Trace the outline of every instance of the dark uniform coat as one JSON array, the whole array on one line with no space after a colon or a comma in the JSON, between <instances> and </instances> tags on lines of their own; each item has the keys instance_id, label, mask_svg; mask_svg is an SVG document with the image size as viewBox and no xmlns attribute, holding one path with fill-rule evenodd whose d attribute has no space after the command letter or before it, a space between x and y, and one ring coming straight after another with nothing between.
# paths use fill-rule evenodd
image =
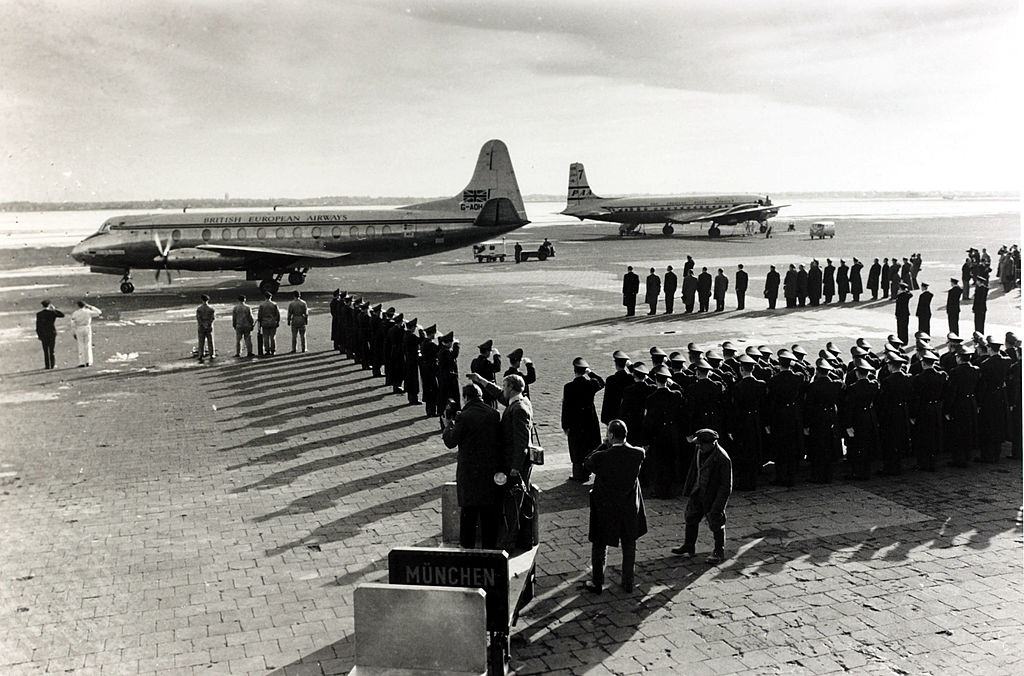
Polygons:
<instances>
[{"instance_id":1,"label":"dark uniform coat","mask_svg":"<svg viewBox=\"0 0 1024 676\"><path fill-rule=\"evenodd\" d=\"M920 468L934 469L936 457L943 451L943 401L947 375L941 371L933 368L924 370L913 379L915 399L913 410L914 425L913 442Z\"/></svg>"},{"instance_id":2,"label":"dark uniform coat","mask_svg":"<svg viewBox=\"0 0 1024 676\"><path fill-rule=\"evenodd\" d=\"M484 354L480 354L472 360L470 368L471 372L479 375L491 383L495 383L496 374L501 371L501 356L495 355L491 358ZM484 402L492 406L495 404L496 398L484 391Z\"/></svg>"},{"instance_id":3,"label":"dark uniform coat","mask_svg":"<svg viewBox=\"0 0 1024 676\"><path fill-rule=\"evenodd\" d=\"M619 370L606 379L601 412L600 419L603 424L607 424L619 416L620 406L624 390L628 386L633 382L633 377L626 370Z\"/></svg>"},{"instance_id":4,"label":"dark uniform coat","mask_svg":"<svg viewBox=\"0 0 1024 676\"><path fill-rule=\"evenodd\" d=\"M471 401L451 425L447 426L441 437L447 448L458 447L456 477L458 501L460 507L498 505L502 497L501 488L494 483L493 474L504 470L504 462L501 450L500 433L500 416L494 409L480 401Z\"/></svg>"},{"instance_id":5,"label":"dark uniform coat","mask_svg":"<svg viewBox=\"0 0 1024 676\"><path fill-rule=\"evenodd\" d=\"M697 430L706 428L716 430L722 429L721 424L721 416L723 407L724 391L722 384L709 378L695 380L691 385L686 397L687 408L690 412L689 429L685 431L687 435Z\"/></svg>"},{"instance_id":6,"label":"dark uniform coat","mask_svg":"<svg viewBox=\"0 0 1024 676\"><path fill-rule=\"evenodd\" d=\"M652 477L656 492L656 497L670 497L671 488L676 475L676 463L679 441L678 413L682 406L682 396L679 392L664 388L657 388L647 399L645 406L645 413L643 421L643 436L649 446L648 453L648 471Z\"/></svg>"},{"instance_id":7,"label":"dark uniform coat","mask_svg":"<svg viewBox=\"0 0 1024 676\"><path fill-rule=\"evenodd\" d=\"M807 384L803 412L803 425L808 431L806 446L809 462L821 472L815 478L828 479L828 472L824 469L829 464L839 459L840 452L839 443L840 437L838 408L843 394L843 384L828 378L816 378Z\"/></svg>"},{"instance_id":8,"label":"dark uniform coat","mask_svg":"<svg viewBox=\"0 0 1024 676\"><path fill-rule=\"evenodd\" d=\"M627 272L624 276L622 290L624 306L635 306L635 301L639 291L639 276L634 272Z\"/></svg>"},{"instance_id":9,"label":"dark uniform coat","mask_svg":"<svg viewBox=\"0 0 1024 676\"><path fill-rule=\"evenodd\" d=\"M634 382L624 388L617 417L627 424L627 439L630 444L637 445L646 445L643 434L642 425L645 412L647 399L656 387L647 380L638 382Z\"/></svg>"},{"instance_id":10,"label":"dark uniform coat","mask_svg":"<svg viewBox=\"0 0 1024 676\"><path fill-rule=\"evenodd\" d=\"M950 450L955 464L964 465L970 455L977 447L978 421L978 409L976 393L978 383L981 377L980 368L969 363L963 363L950 369L944 399L944 414L949 417L949 432Z\"/></svg>"},{"instance_id":11,"label":"dark uniform coat","mask_svg":"<svg viewBox=\"0 0 1024 676\"><path fill-rule=\"evenodd\" d=\"M691 307L695 303L697 288L697 279L692 275L685 275L682 284L682 300L687 307Z\"/></svg>"},{"instance_id":12,"label":"dark uniform coat","mask_svg":"<svg viewBox=\"0 0 1024 676\"><path fill-rule=\"evenodd\" d=\"M844 261L838 268L836 275L837 290L840 298L844 298L850 291L849 269Z\"/></svg>"},{"instance_id":13,"label":"dark uniform coat","mask_svg":"<svg viewBox=\"0 0 1024 676\"><path fill-rule=\"evenodd\" d=\"M982 446L995 446L998 453L998 446L1007 436L1007 405L1005 383L1011 364L1010 359L1001 354L989 355L980 365L980 379L977 386L977 392L979 408L978 426L979 430L979 440Z\"/></svg>"},{"instance_id":14,"label":"dark uniform coat","mask_svg":"<svg viewBox=\"0 0 1024 676\"><path fill-rule=\"evenodd\" d=\"M821 268L815 265L810 267L807 274L807 280L808 288L807 292L812 304L816 306L819 302L822 294L822 288L823 276Z\"/></svg>"},{"instance_id":15,"label":"dark uniform coat","mask_svg":"<svg viewBox=\"0 0 1024 676\"><path fill-rule=\"evenodd\" d=\"M438 413L442 413L450 400L455 403L456 408L460 407L461 395L459 385L458 359L460 348L460 343L454 343L450 346L440 346L438 353L438 383L439 389L438 398Z\"/></svg>"},{"instance_id":16,"label":"dark uniform coat","mask_svg":"<svg viewBox=\"0 0 1024 676\"><path fill-rule=\"evenodd\" d=\"M518 375L524 380L525 384L524 395L530 398L530 391L529 386L535 382L537 378L535 366L531 363L525 363L526 373L521 372L518 368L511 366L505 370L503 376L514 375Z\"/></svg>"},{"instance_id":17,"label":"dark uniform coat","mask_svg":"<svg viewBox=\"0 0 1024 676\"><path fill-rule=\"evenodd\" d=\"M753 489L756 484L756 477L762 463L762 433L763 429L762 408L767 389L766 383L752 376L740 378L731 388L731 411L727 419L726 430L730 440L729 451L736 468L736 483L738 489Z\"/></svg>"},{"instance_id":18,"label":"dark uniform coat","mask_svg":"<svg viewBox=\"0 0 1024 676\"><path fill-rule=\"evenodd\" d=\"M642 493L638 479L639 472L645 457L643 449L625 443L613 445L603 445L589 454L585 461L586 468L595 474L594 485L590 493L590 523L588 537L591 542L597 545L617 547L621 540L634 541L647 533L647 522Z\"/></svg>"},{"instance_id":19,"label":"dark uniform coat","mask_svg":"<svg viewBox=\"0 0 1024 676\"><path fill-rule=\"evenodd\" d=\"M857 297L863 293L862 271L863 265L859 260L851 266L849 279L850 283L850 292Z\"/></svg>"},{"instance_id":20,"label":"dark uniform coat","mask_svg":"<svg viewBox=\"0 0 1024 676\"><path fill-rule=\"evenodd\" d=\"M659 276L651 272L646 279L646 285L645 304L657 303L661 294L661 280Z\"/></svg>"},{"instance_id":21,"label":"dark uniform coat","mask_svg":"<svg viewBox=\"0 0 1024 676\"><path fill-rule=\"evenodd\" d=\"M874 262L869 269L867 281L867 287L873 294L878 291L882 270L881 266L878 262Z\"/></svg>"},{"instance_id":22,"label":"dark uniform coat","mask_svg":"<svg viewBox=\"0 0 1024 676\"><path fill-rule=\"evenodd\" d=\"M438 357L440 348L438 344L429 339L424 337L420 345L419 370L423 391L423 398L428 416L434 416L438 413L437 409L439 392L438 367Z\"/></svg>"},{"instance_id":23,"label":"dark uniform coat","mask_svg":"<svg viewBox=\"0 0 1024 676\"><path fill-rule=\"evenodd\" d=\"M570 457L574 465L582 464L586 458L601 442L601 431L594 402L595 394L604 388L604 379L592 372L586 375L578 376L564 385L561 414L561 428L566 432Z\"/></svg>"},{"instance_id":24,"label":"dark uniform coat","mask_svg":"<svg viewBox=\"0 0 1024 676\"><path fill-rule=\"evenodd\" d=\"M831 299L835 294L836 289L835 284L835 267L830 263L823 269L823 293L827 301Z\"/></svg>"},{"instance_id":25,"label":"dark uniform coat","mask_svg":"<svg viewBox=\"0 0 1024 676\"><path fill-rule=\"evenodd\" d=\"M781 276L776 270L775 272L769 271L766 276L764 291L764 297L770 299L776 299L778 296Z\"/></svg>"},{"instance_id":26,"label":"dark uniform coat","mask_svg":"<svg viewBox=\"0 0 1024 676\"><path fill-rule=\"evenodd\" d=\"M697 278L697 291L698 295L704 303L711 296L713 280L711 274L703 271Z\"/></svg>"},{"instance_id":27,"label":"dark uniform coat","mask_svg":"<svg viewBox=\"0 0 1024 676\"><path fill-rule=\"evenodd\" d=\"M664 278L664 293L667 297L674 295L678 287L678 278L674 271L666 271Z\"/></svg>"},{"instance_id":28,"label":"dark uniform coat","mask_svg":"<svg viewBox=\"0 0 1024 676\"><path fill-rule=\"evenodd\" d=\"M880 441L883 461L889 471L899 471L900 461L909 454L911 446L911 406L915 397L913 378L905 372L901 371L896 373L887 373L881 381L877 403L877 416L879 421Z\"/></svg>"},{"instance_id":29,"label":"dark uniform coat","mask_svg":"<svg viewBox=\"0 0 1024 676\"><path fill-rule=\"evenodd\" d=\"M802 401L806 383L802 376L789 369L781 371L768 382L767 397L770 407L768 420L770 427L771 443L775 452L776 470L781 473L779 478L784 481L790 481L796 464L804 457L802 406Z\"/></svg>"},{"instance_id":30,"label":"dark uniform coat","mask_svg":"<svg viewBox=\"0 0 1024 676\"><path fill-rule=\"evenodd\" d=\"M879 428L875 404L880 387L878 382L865 378L853 382L845 389L843 404L840 411L844 430L853 429L853 435L847 434L847 447L853 466L854 475L860 478L866 478L870 470L869 464L878 446Z\"/></svg>"}]
</instances>

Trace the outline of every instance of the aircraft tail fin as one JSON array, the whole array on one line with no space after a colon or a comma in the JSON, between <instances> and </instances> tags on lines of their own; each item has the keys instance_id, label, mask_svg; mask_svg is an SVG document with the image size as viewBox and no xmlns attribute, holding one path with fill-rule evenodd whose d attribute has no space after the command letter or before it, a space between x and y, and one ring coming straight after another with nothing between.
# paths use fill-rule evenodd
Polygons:
<instances>
[{"instance_id":1,"label":"aircraft tail fin","mask_svg":"<svg viewBox=\"0 0 1024 676\"><path fill-rule=\"evenodd\" d=\"M526 213L513 167L506 145L500 140L490 140L483 145L480 151L472 178L463 190L452 198L430 201L407 206L406 209L434 211L457 212L469 215L477 214L483 211L488 202L497 198L505 198L508 202L503 204L506 208L510 204L519 219L527 223Z\"/></svg>"},{"instance_id":2,"label":"aircraft tail fin","mask_svg":"<svg viewBox=\"0 0 1024 676\"><path fill-rule=\"evenodd\" d=\"M600 198L591 191L585 172L583 163L571 163L569 170L569 178L567 196L567 207L572 207L587 201Z\"/></svg>"}]
</instances>

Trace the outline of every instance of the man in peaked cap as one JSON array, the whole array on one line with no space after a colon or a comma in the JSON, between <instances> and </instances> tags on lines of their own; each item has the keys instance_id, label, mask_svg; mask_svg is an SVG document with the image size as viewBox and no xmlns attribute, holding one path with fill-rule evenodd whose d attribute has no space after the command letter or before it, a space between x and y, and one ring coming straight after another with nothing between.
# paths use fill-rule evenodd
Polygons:
<instances>
[{"instance_id":1,"label":"man in peaked cap","mask_svg":"<svg viewBox=\"0 0 1024 676\"><path fill-rule=\"evenodd\" d=\"M897 335L905 344L909 342L909 329L910 303L912 295L909 289L909 285L905 283L901 283L895 298L895 314L897 326Z\"/></svg>"},{"instance_id":2,"label":"man in peaked cap","mask_svg":"<svg viewBox=\"0 0 1024 676\"><path fill-rule=\"evenodd\" d=\"M649 351L652 363L652 370L661 365L665 362L667 355L662 349L656 346L652 346Z\"/></svg>"},{"instance_id":3,"label":"man in peaked cap","mask_svg":"<svg viewBox=\"0 0 1024 676\"><path fill-rule=\"evenodd\" d=\"M957 278L954 277L950 279L951 288L947 290L947 302L945 306L947 316L949 332L958 334L960 330L959 326L960 304L963 294L963 290L960 286Z\"/></svg>"},{"instance_id":4,"label":"man in peaked cap","mask_svg":"<svg viewBox=\"0 0 1024 676\"><path fill-rule=\"evenodd\" d=\"M852 479L859 480L870 478L871 460L877 448L879 435L876 404L879 388L878 382L870 378L875 369L867 362L862 359L856 361L854 371L856 379L846 387L840 412L847 441L847 452L851 461Z\"/></svg>"},{"instance_id":5,"label":"man in peaked cap","mask_svg":"<svg viewBox=\"0 0 1024 676\"><path fill-rule=\"evenodd\" d=\"M803 431L806 438L806 450L811 469L811 481L817 483L830 483L832 479L832 470L834 462L841 457L839 430L838 407L842 394L843 384L832 377L834 369L827 359L819 359L815 364L813 377L806 387L806 394L803 409Z\"/></svg>"},{"instance_id":6,"label":"man in peaked cap","mask_svg":"<svg viewBox=\"0 0 1024 676\"><path fill-rule=\"evenodd\" d=\"M459 383L458 357L460 353L460 342L454 338L454 334L450 331L439 339L438 364L438 412L441 417L440 423L443 430L444 424L445 413L453 413L461 409L461 397Z\"/></svg>"},{"instance_id":7,"label":"man in peaked cap","mask_svg":"<svg viewBox=\"0 0 1024 676\"><path fill-rule=\"evenodd\" d=\"M957 366L956 353L963 349L962 340L956 333L948 333L946 337L948 347L946 352L940 355L939 364L939 368L948 374Z\"/></svg>"},{"instance_id":8,"label":"man in peaked cap","mask_svg":"<svg viewBox=\"0 0 1024 676\"><path fill-rule=\"evenodd\" d=\"M771 407L768 419L768 431L771 435L773 447L775 451L775 477L773 484L789 487L794 484L797 467L804 456L802 410L801 404L806 384L799 366L795 366L796 358L789 350L779 350L779 360L781 369L767 384L767 399Z\"/></svg>"},{"instance_id":9,"label":"man in peaked cap","mask_svg":"<svg viewBox=\"0 0 1024 676\"><path fill-rule=\"evenodd\" d=\"M732 460L718 442L719 434L708 427L697 431L691 438L697 445L697 451L694 455L685 481L683 493L688 499L685 514L685 525L684 544L671 550L674 554L686 557L694 556L700 521L705 518L714 538L714 548L706 563L714 565L724 561L726 509L732 490Z\"/></svg>"},{"instance_id":10,"label":"man in peaked cap","mask_svg":"<svg viewBox=\"0 0 1024 676\"><path fill-rule=\"evenodd\" d=\"M478 346L479 355L472 360L470 370L492 384L496 382L496 374L501 372L501 355L493 346L493 340L489 339ZM485 403L497 408L496 398L487 392L489 388L485 388L483 394Z\"/></svg>"},{"instance_id":11,"label":"man in peaked cap","mask_svg":"<svg viewBox=\"0 0 1024 676\"><path fill-rule=\"evenodd\" d=\"M915 399L911 421L913 425L913 443L917 456L918 468L927 471L935 471L936 458L942 453L943 429L943 399L947 379L947 375L935 368L939 358L935 352L927 349L921 356L921 371L913 380Z\"/></svg>"},{"instance_id":12,"label":"man in peaked cap","mask_svg":"<svg viewBox=\"0 0 1024 676\"><path fill-rule=\"evenodd\" d=\"M404 347L405 329L404 313L398 313L393 318L393 322L385 337L383 358L385 365L385 382L392 387L392 394L400 394L404 392L402 385L405 371L405 351Z\"/></svg>"},{"instance_id":13,"label":"man in peaked cap","mask_svg":"<svg viewBox=\"0 0 1024 676\"><path fill-rule=\"evenodd\" d=\"M368 325L369 361L373 377L381 377L381 369L384 365L383 346L388 332L393 325L390 317L380 311L381 304L369 309L371 310Z\"/></svg>"},{"instance_id":14,"label":"man in peaked cap","mask_svg":"<svg viewBox=\"0 0 1024 676\"><path fill-rule=\"evenodd\" d=\"M978 446L978 406L976 394L978 383L981 377L980 369L971 363L972 350L961 346L958 351L946 353L953 355L956 363L950 368L945 369L948 374L948 378L945 391L943 412L947 425L949 445L951 454L951 466L965 468Z\"/></svg>"},{"instance_id":15,"label":"man in peaked cap","mask_svg":"<svg viewBox=\"0 0 1024 676\"><path fill-rule=\"evenodd\" d=\"M423 390L422 394L426 417L438 417L438 406L439 386L438 359L440 348L434 341L437 331L436 323L421 330L420 337L418 367Z\"/></svg>"},{"instance_id":16,"label":"man in peaked cap","mask_svg":"<svg viewBox=\"0 0 1024 676\"><path fill-rule=\"evenodd\" d=\"M1002 442L1008 437L1007 414L1007 404L1005 384L1012 365L1011 360L1001 352L1001 342L989 335L979 346L979 353L983 344L985 355L980 363L980 377L977 387L977 394L979 410L978 420L980 455L980 462L993 463L999 460ZM976 298L980 290L976 289Z\"/></svg>"},{"instance_id":17,"label":"man in peaked cap","mask_svg":"<svg viewBox=\"0 0 1024 676\"><path fill-rule=\"evenodd\" d=\"M615 372L606 379L603 397L600 419L604 425L619 417L619 411L624 390L634 381L633 376L627 369L631 356L617 349L612 355L615 368Z\"/></svg>"},{"instance_id":18,"label":"man in peaked cap","mask_svg":"<svg viewBox=\"0 0 1024 676\"><path fill-rule=\"evenodd\" d=\"M879 445L882 463L881 476L892 476L901 474L903 458L909 456L911 445L911 406L915 399L913 379L904 369L909 360L899 351L887 351L886 356L886 373L879 376L879 389L876 406L879 429Z\"/></svg>"},{"instance_id":19,"label":"man in peaked cap","mask_svg":"<svg viewBox=\"0 0 1024 676\"><path fill-rule=\"evenodd\" d=\"M654 498L669 498L673 497L680 430L678 424L683 403L681 394L668 388L673 374L667 366L661 365L650 371L656 382L656 389L648 397L645 403L645 413L643 421L643 435L648 444L648 461L651 465L650 470L653 474Z\"/></svg>"},{"instance_id":20,"label":"man in peaked cap","mask_svg":"<svg viewBox=\"0 0 1024 676\"><path fill-rule=\"evenodd\" d=\"M418 320L414 318L405 324L405 334L403 338L404 363L403 384L409 405L418 405L422 403L419 397L420 390L419 377L419 365L421 337L417 332Z\"/></svg>"},{"instance_id":21,"label":"man in peaked cap","mask_svg":"<svg viewBox=\"0 0 1024 676\"><path fill-rule=\"evenodd\" d=\"M725 389L721 382L712 378L713 366L702 357L692 367L696 373L696 378L690 386L687 398L688 407L691 416L690 425L690 430L706 428L716 429L721 427L721 417L723 412L725 396Z\"/></svg>"},{"instance_id":22,"label":"man in peaked cap","mask_svg":"<svg viewBox=\"0 0 1024 676\"><path fill-rule=\"evenodd\" d=\"M518 375L523 378L525 385L524 396L530 399L530 391L529 386L536 381L537 377L535 368L531 359L524 357L524 350L521 348L517 348L508 354L509 368L505 370L504 375ZM524 373L521 369L525 369Z\"/></svg>"},{"instance_id":23,"label":"man in peaked cap","mask_svg":"<svg viewBox=\"0 0 1024 676\"><path fill-rule=\"evenodd\" d=\"M634 381L625 387L622 393L619 409L619 417L627 426L627 439L632 445L643 446L647 445L643 435L643 428L642 424L646 409L646 401L655 388L653 381L648 378L648 367L642 362L631 362L629 369ZM642 468L640 477L642 485L648 487L651 476L651 472Z\"/></svg>"},{"instance_id":24,"label":"man in peaked cap","mask_svg":"<svg viewBox=\"0 0 1024 676\"><path fill-rule=\"evenodd\" d=\"M975 330L980 333L984 333L985 329L985 320L987 312L987 301L989 289L987 280L983 278L979 277L975 279L975 295L972 306L974 317Z\"/></svg>"},{"instance_id":25,"label":"man in peaked cap","mask_svg":"<svg viewBox=\"0 0 1024 676\"><path fill-rule=\"evenodd\" d=\"M766 383L754 375L758 362L746 353L738 357L739 378L732 387L733 413L728 417L725 427L735 471L735 489L747 491L756 489L758 475L762 465L762 435L764 423L762 411L764 406L767 387Z\"/></svg>"},{"instance_id":26,"label":"man in peaked cap","mask_svg":"<svg viewBox=\"0 0 1024 676\"><path fill-rule=\"evenodd\" d=\"M581 357L576 357L573 361L574 378L564 385L561 412L561 428L566 434L572 469L571 480L582 483L590 479L590 471L585 468L584 459L601 444L601 431L594 402L595 394L605 387L605 380L591 370L588 363Z\"/></svg>"}]
</instances>

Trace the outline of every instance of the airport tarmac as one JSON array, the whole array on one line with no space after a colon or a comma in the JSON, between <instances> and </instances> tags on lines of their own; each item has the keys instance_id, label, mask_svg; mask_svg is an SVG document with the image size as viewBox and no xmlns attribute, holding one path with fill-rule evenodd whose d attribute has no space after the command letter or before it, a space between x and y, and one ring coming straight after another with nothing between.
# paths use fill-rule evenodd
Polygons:
<instances>
[{"instance_id":1,"label":"airport tarmac","mask_svg":"<svg viewBox=\"0 0 1024 676\"><path fill-rule=\"evenodd\" d=\"M538 598L523 614L512 650L519 673L828 673L1019 672L1024 665L1021 643L1021 470L1020 461L823 487L808 484L735 495L729 511L729 561L718 569L676 560L669 551L681 539L681 500L647 500L651 532L638 545L638 591L629 596L614 587L602 597L579 596L574 584L588 575L587 488L566 482L569 461L558 421L561 388L578 354L607 376L615 348L644 356L653 344L671 352L693 341L707 348L726 341L817 349L830 340L847 349L859 335L877 344L896 329L891 302L768 311L761 295L767 265L858 258L868 267L875 257L921 255L933 294L933 336L945 334L944 293L968 249L1021 243L1019 215L839 220L836 239L810 241L803 223L791 234L777 218L774 238L617 238L615 225L547 219L509 238L554 242L558 255L546 262L475 264L469 250L392 264L312 270L302 289L311 306L310 353L241 364L231 358L230 307L237 293L258 294L235 273L183 273L169 287L140 270L135 295L120 295L116 277L83 274L61 250L4 250L0 256L0 431L0 572L0 672L347 673L353 663L352 592L356 584L384 579L390 547L439 543L439 486L454 477L454 454L442 447L435 422L329 351L329 292L338 287L455 333L463 342L462 370L488 337L504 355L521 346L540 372L531 390L548 462L533 475L544 492ZM713 273L743 263L750 276L746 311L736 312L732 288L721 315L673 316L622 318L620 287L625 266L681 269L687 253ZM43 296L68 313L82 296L105 312L94 324L96 366L78 370L67 320L59 321L58 370L44 373L31 319ZM188 358L195 341L193 309L204 291L214 297L219 359L202 367ZM1020 291L992 286L986 333L1021 330ZM973 316L965 303L960 332L969 335Z\"/></svg>"}]
</instances>

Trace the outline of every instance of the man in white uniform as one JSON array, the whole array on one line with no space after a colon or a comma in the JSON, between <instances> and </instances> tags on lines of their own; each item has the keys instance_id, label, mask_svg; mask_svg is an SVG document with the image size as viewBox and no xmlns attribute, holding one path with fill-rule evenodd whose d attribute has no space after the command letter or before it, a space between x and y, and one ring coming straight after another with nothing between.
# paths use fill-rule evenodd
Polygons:
<instances>
[{"instance_id":1,"label":"man in white uniform","mask_svg":"<svg viewBox=\"0 0 1024 676\"><path fill-rule=\"evenodd\" d=\"M71 314L71 319L74 326L74 335L77 342L79 359L79 367L91 366L93 361L92 336L91 325L93 318L101 316L101 310L80 300L77 303L78 309Z\"/></svg>"}]
</instances>

